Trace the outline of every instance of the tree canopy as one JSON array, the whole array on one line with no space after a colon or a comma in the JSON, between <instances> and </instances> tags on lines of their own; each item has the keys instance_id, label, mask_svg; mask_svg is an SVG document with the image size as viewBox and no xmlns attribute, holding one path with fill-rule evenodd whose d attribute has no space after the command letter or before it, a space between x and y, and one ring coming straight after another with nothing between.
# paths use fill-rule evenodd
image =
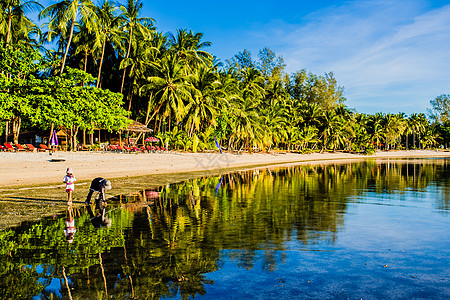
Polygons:
<instances>
[{"instance_id":1,"label":"tree canopy","mask_svg":"<svg viewBox=\"0 0 450 300\"><path fill-rule=\"evenodd\" d=\"M2 46L2 61L0 117L3 121L0 130L6 132L8 123L16 140L21 126L47 129L51 124L69 127L75 134L80 129L91 131L96 125L114 131L124 127L125 116L141 122L153 129L155 135L174 149L196 151L216 149L215 137L220 145L230 151L334 151L338 150L372 152L377 149L402 149L445 146L450 139L445 129L448 122L448 95L442 95L431 101L430 120L421 112L407 116L401 112L397 114L379 112L373 115L361 113L346 106L345 91L332 71L319 75L302 68L288 75L283 58L267 47L260 50L255 59L250 51L245 49L223 63L206 49L212 44L201 33L185 28L166 33L158 32L155 19L142 15L143 0L128 0L121 4L106 0L94 2L88 0L58 1L45 8L33 1L12 1L0 0L0 39ZM31 9L38 10L41 21L45 22L42 30L27 17Z\"/></svg>"}]
</instances>

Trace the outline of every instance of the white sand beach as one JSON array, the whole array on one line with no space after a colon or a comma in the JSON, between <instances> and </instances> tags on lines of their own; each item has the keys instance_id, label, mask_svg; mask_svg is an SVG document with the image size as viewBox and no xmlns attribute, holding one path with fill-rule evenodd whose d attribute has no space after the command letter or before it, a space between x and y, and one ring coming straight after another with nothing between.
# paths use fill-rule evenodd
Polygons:
<instances>
[{"instance_id":1,"label":"white sand beach","mask_svg":"<svg viewBox=\"0 0 450 300\"><path fill-rule=\"evenodd\" d=\"M373 155L367 156L358 154L340 153L332 153L296 154L290 153L258 154L180 153L175 152L159 153L141 153L137 154L98 152L57 152L52 154L46 153L32 153L18 152L14 153L0 152L0 186L3 187L35 185L53 183L60 183L65 174L66 167L71 167L78 181L90 180L96 177L101 176L109 179L128 176L135 176L155 174L167 174L179 172L188 172L212 170L288 163L315 162L334 160L357 160L370 158L433 157L450 157L450 152L423 150L416 150L412 151L380 151Z\"/></svg>"}]
</instances>

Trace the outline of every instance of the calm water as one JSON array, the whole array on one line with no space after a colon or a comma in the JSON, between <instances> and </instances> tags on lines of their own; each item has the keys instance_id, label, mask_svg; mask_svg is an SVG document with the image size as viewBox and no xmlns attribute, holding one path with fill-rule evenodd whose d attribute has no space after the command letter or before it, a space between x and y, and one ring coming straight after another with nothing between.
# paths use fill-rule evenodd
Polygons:
<instances>
[{"instance_id":1,"label":"calm water","mask_svg":"<svg viewBox=\"0 0 450 300\"><path fill-rule=\"evenodd\" d=\"M107 208L104 226L95 227L85 208L72 210L76 231L71 238L67 211L58 216L24 224L20 227L0 232L0 299L148 299L159 298L258 299L449 299L450 290L450 159L428 159L305 166L232 173L217 177L202 178L160 188L156 199L154 191L143 190L131 195L116 197Z\"/></svg>"}]
</instances>

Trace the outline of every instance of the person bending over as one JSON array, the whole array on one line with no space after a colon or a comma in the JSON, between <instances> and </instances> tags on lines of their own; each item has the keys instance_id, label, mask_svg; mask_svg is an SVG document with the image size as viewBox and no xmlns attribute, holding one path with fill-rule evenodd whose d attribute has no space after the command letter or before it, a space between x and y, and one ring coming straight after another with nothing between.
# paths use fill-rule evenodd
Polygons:
<instances>
[{"instance_id":1,"label":"person bending over","mask_svg":"<svg viewBox=\"0 0 450 300\"><path fill-rule=\"evenodd\" d=\"M102 206L106 206L106 201L105 192L108 190L112 188L111 183L110 181L100 177L94 179L91 183L91 184L87 198L85 202L86 205L90 205L90 201L94 192L99 192L98 196L96 200L96 209L100 209L100 204L101 202Z\"/></svg>"}]
</instances>

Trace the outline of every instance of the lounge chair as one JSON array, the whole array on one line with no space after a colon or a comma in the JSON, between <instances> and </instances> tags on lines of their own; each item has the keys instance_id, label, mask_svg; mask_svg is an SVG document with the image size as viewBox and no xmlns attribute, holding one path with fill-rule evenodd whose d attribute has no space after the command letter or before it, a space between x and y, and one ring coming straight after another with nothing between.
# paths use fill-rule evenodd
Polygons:
<instances>
[{"instance_id":1,"label":"lounge chair","mask_svg":"<svg viewBox=\"0 0 450 300\"><path fill-rule=\"evenodd\" d=\"M14 152L15 152L15 148L9 143L4 143L4 144L6 148L5 150L7 151Z\"/></svg>"},{"instance_id":2,"label":"lounge chair","mask_svg":"<svg viewBox=\"0 0 450 300\"><path fill-rule=\"evenodd\" d=\"M37 151L36 147L35 147L31 144L26 144L25 146L27 147L28 151L32 152L36 152Z\"/></svg>"},{"instance_id":3,"label":"lounge chair","mask_svg":"<svg viewBox=\"0 0 450 300\"><path fill-rule=\"evenodd\" d=\"M41 144L39 145L40 151L51 151L51 149L44 144Z\"/></svg>"},{"instance_id":4,"label":"lounge chair","mask_svg":"<svg viewBox=\"0 0 450 300\"><path fill-rule=\"evenodd\" d=\"M123 148L128 152L132 152L133 150L133 149L129 147L124 145Z\"/></svg>"},{"instance_id":5,"label":"lounge chair","mask_svg":"<svg viewBox=\"0 0 450 300\"><path fill-rule=\"evenodd\" d=\"M19 151L27 151L27 149L26 149L20 144L15 144L15 146L18 152Z\"/></svg>"}]
</instances>

